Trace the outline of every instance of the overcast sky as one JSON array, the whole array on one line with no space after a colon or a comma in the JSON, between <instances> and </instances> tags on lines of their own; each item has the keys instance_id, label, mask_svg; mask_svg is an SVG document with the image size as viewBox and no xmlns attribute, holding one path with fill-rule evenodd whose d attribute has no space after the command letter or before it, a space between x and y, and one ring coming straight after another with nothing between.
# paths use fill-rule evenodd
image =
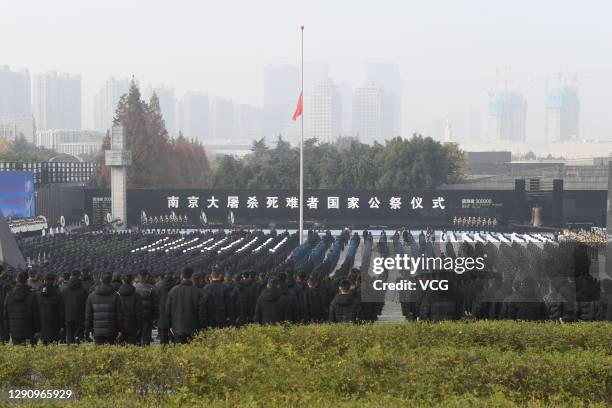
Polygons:
<instances>
[{"instance_id":1,"label":"overcast sky","mask_svg":"<svg viewBox=\"0 0 612 408\"><path fill-rule=\"evenodd\" d=\"M399 63L403 82L403 134L410 134L436 118L465 118L470 109L480 109L485 116L487 96L483 89L495 88L495 66L507 65L512 67L506 75L511 87L524 93L528 101L528 139L535 139L543 128L543 82L531 82L530 77L554 74L560 70L598 77L579 80L583 131L599 138L604 132L612 138L612 3L608 0L594 1L526 0L404 1L278 0L156 1L112 0L96 1L56 0L52 1L0 0L0 64L18 68L28 68L34 73L53 69L82 75L84 127L92 125L92 96L109 75L126 76L134 74L141 83L175 85L177 96L189 89L257 105L262 104L262 68L269 63L300 64L299 24L305 24L305 53L307 61L328 61L332 79L359 82L363 79L365 61L395 61Z\"/></svg>"}]
</instances>

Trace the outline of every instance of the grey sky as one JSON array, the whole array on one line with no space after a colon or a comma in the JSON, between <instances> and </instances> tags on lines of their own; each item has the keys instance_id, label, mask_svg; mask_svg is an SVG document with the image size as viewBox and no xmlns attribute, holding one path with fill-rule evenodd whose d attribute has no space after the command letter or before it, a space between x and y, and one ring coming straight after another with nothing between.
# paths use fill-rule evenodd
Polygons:
<instances>
[{"instance_id":1,"label":"grey sky","mask_svg":"<svg viewBox=\"0 0 612 408\"><path fill-rule=\"evenodd\" d=\"M612 88L612 1L572 1L526 0L414 1L247 0L199 1L131 1L107 0L100 2L61 0L50 1L0 0L0 63L16 68L28 68L34 73L52 69L80 74L83 81L84 127L92 124L91 97L109 75L126 76L133 74L144 84L151 82L174 85L179 96L187 89L233 98L237 101L262 105L262 67L269 63L299 64L299 24L306 25L305 55L308 61L328 61L332 79L360 82L363 78L365 61L395 61L399 63L404 84L403 101L403 134L419 130L414 126L438 118L466 116L469 109L478 108L485 114L487 98L483 88L494 89L495 65L509 65L513 68L507 76L513 81L512 88L523 92L528 101L528 139L534 139L543 127L543 82L530 82L530 77L557 73L560 69L605 77L579 80L584 131L598 137L605 131L612 138L612 118L609 101Z\"/></svg>"}]
</instances>

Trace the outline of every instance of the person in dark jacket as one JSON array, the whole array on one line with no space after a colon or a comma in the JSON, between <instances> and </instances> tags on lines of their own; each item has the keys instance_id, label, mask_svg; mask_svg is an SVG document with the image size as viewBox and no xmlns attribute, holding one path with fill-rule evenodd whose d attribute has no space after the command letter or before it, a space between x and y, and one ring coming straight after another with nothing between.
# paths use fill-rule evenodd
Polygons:
<instances>
[{"instance_id":1,"label":"person in dark jacket","mask_svg":"<svg viewBox=\"0 0 612 408\"><path fill-rule=\"evenodd\" d=\"M40 331L38 337L45 345L58 342L64 329L65 320L64 315L65 310L62 296L58 288L55 287L56 279L55 274L49 273L44 277L42 286L37 293L37 297L41 322Z\"/></svg>"},{"instance_id":2,"label":"person in dark jacket","mask_svg":"<svg viewBox=\"0 0 612 408\"><path fill-rule=\"evenodd\" d=\"M424 291L419 313L419 319L432 321L457 320L465 309L462 305L457 292L456 282L453 278L457 275L453 272L437 272L430 275L426 278L422 277L421 280L433 279L442 281L446 280L448 285L447 290L433 290L429 289Z\"/></svg>"},{"instance_id":3,"label":"person in dark jacket","mask_svg":"<svg viewBox=\"0 0 612 408\"><path fill-rule=\"evenodd\" d=\"M167 311L167 298L170 291L175 285L174 273L166 272L163 275L157 286L158 298L158 319L157 324L160 342L162 344L168 344L170 340L170 328Z\"/></svg>"},{"instance_id":4,"label":"person in dark jacket","mask_svg":"<svg viewBox=\"0 0 612 408\"><path fill-rule=\"evenodd\" d=\"M8 294L12 289L12 285L11 281L6 277L6 272L1 264L0 267L0 307L4 307L5 300ZM8 332L5 327L5 325L0 318L0 343L8 342L9 338Z\"/></svg>"},{"instance_id":5,"label":"person in dark jacket","mask_svg":"<svg viewBox=\"0 0 612 408\"><path fill-rule=\"evenodd\" d=\"M17 277L17 284L7 295L4 306L4 322L7 330L12 340L13 344L18 344L35 343L35 335L40 329L40 315L36 295L26 284L29 275L25 272L20 272Z\"/></svg>"},{"instance_id":6,"label":"person in dark jacket","mask_svg":"<svg viewBox=\"0 0 612 408\"><path fill-rule=\"evenodd\" d=\"M605 320L612 321L612 279L603 279L601 282L601 294L598 309L598 320Z\"/></svg>"},{"instance_id":7,"label":"person in dark jacket","mask_svg":"<svg viewBox=\"0 0 612 408\"><path fill-rule=\"evenodd\" d=\"M308 323L313 322L320 322L325 321L327 316L325 303L323 298L324 296L315 279L310 277L307 282L307 286L303 294L303 298L304 306L303 304L304 321Z\"/></svg>"},{"instance_id":8,"label":"person in dark jacket","mask_svg":"<svg viewBox=\"0 0 612 408\"><path fill-rule=\"evenodd\" d=\"M182 280L180 284L172 288L168 294L166 307L170 329L177 343L189 343L198 327L202 327L206 320L206 308L205 299L203 291L193 286L192 278L193 270L190 268L185 268L182 273Z\"/></svg>"},{"instance_id":9,"label":"person in dark jacket","mask_svg":"<svg viewBox=\"0 0 612 408\"><path fill-rule=\"evenodd\" d=\"M123 315L123 323L121 329L122 335L119 341L121 343L134 344L140 344L140 329L142 325L142 304L140 296L134 287L132 275L127 274L122 277L122 284L119 288L118 292L120 296Z\"/></svg>"},{"instance_id":10,"label":"person in dark jacket","mask_svg":"<svg viewBox=\"0 0 612 408\"><path fill-rule=\"evenodd\" d=\"M61 293L63 298L65 325L66 344L80 343L84 336L85 309L88 293L84 286L80 278L80 272L76 270L72 272L70 279L64 287Z\"/></svg>"},{"instance_id":11,"label":"person in dark jacket","mask_svg":"<svg viewBox=\"0 0 612 408\"><path fill-rule=\"evenodd\" d=\"M118 336L121 336L121 329L123 326L123 319L122 304L120 295L114 291L111 285L112 277L110 273L106 272L101 275L101 283L97 287L93 293L88 296L86 304L86 311L85 328L88 335L92 334L96 344L114 344Z\"/></svg>"},{"instance_id":12,"label":"person in dark jacket","mask_svg":"<svg viewBox=\"0 0 612 408\"><path fill-rule=\"evenodd\" d=\"M337 294L332 301L329 308L329 322L356 322L359 312L359 301L351 292L351 285L349 280L345 279L340 282L339 289L340 293Z\"/></svg>"},{"instance_id":13,"label":"person in dark jacket","mask_svg":"<svg viewBox=\"0 0 612 408\"><path fill-rule=\"evenodd\" d=\"M204 291L207 299L209 315L209 326L219 328L228 326L232 312L231 297L230 293L231 289L223 280L222 274L218 271L214 270L211 275L211 282L204 287Z\"/></svg>"},{"instance_id":14,"label":"person in dark jacket","mask_svg":"<svg viewBox=\"0 0 612 408\"><path fill-rule=\"evenodd\" d=\"M279 285L278 280L272 279L267 283L267 288L262 291L256 303L254 320L261 324L279 323L287 319L286 311L288 307L288 300L283 296L281 291L278 286Z\"/></svg>"},{"instance_id":15,"label":"person in dark jacket","mask_svg":"<svg viewBox=\"0 0 612 408\"><path fill-rule=\"evenodd\" d=\"M238 304L237 315L237 324L242 325L247 324L251 322L254 315L254 311L249 310L252 303L250 298L251 294L251 288L252 282L251 282L249 274L243 272L238 278L236 285L238 292L238 299L237 306Z\"/></svg>"},{"instance_id":16,"label":"person in dark jacket","mask_svg":"<svg viewBox=\"0 0 612 408\"><path fill-rule=\"evenodd\" d=\"M147 270L142 270L139 275L139 282L134 286L141 299L142 305L142 324L140 330L140 343L143 345L149 345L152 340L152 334L153 322L157 319L159 310L158 301L158 295L155 286L149 282L150 276Z\"/></svg>"},{"instance_id":17,"label":"person in dark jacket","mask_svg":"<svg viewBox=\"0 0 612 408\"><path fill-rule=\"evenodd\" d=\"M543 300L536 295L535 288L535 280L529 276L521 280L517 286L517 291L505 300L506 312L506 317L509 319L520 320L531 320L535 321L547 319L548 314L546 306Z\"/></svg>"},{"instance_id":18,"label":"person in dark jacket","mask_svg":"<svg viewBox=\"0 0 612 408\"><path fill-rule=\"evenodd\" d=\"M88 294L93 290L94 284L95 283L91 276L91 275L89 271L90 270L84 269L81 274L82 287L86 292Z\"/></svg>"}]
</instances>

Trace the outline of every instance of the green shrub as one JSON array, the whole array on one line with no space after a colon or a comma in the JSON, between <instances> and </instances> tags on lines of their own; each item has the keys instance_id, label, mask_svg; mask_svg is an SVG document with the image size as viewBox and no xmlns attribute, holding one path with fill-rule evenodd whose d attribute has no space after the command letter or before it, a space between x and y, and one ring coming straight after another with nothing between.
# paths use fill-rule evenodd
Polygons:
<instances>
[{"instance_id":1,"label":"green shrub","mask_svg":"<svg viewBox=\"0 0 612 408\"><path fill-rule=\"evenodd\" d=\"M609 406L612 402L612 323L557 324L495 321L471 323L278 326L251 326L238 329L213 330L203 333L190 345L138 347L96 346L91 345L38 347L0 346L0 388L73 389L77 394L77 405L88 406L279 406L293 405L308 406L474 406L478 407L549 406Z\"/></svg>"}]
</instances>

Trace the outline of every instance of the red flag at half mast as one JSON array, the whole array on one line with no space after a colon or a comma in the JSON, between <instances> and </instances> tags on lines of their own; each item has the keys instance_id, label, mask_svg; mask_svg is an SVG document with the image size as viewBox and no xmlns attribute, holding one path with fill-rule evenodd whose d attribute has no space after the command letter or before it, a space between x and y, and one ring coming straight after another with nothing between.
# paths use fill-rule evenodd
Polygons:
<instances>
[{"instance_id":1,"label":"red flag at half mast","mask_svg":"<svg viewBox=\"0 0 612 408\"><path fill-rule=\"evenodd\" d=\"M302 115L303 107L303 98L302 93L300 93L295 111L292 117L292 121L296 121L298 117Z\"/></svg>"}]
</instances>

